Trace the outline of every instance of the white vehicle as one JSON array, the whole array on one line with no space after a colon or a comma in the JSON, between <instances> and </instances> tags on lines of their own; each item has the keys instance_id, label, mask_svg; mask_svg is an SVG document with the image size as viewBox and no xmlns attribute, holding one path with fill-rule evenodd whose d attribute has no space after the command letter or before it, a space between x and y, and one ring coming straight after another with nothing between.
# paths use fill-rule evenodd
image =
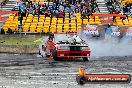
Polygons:
<instances>
[{"instance_id":1,"label":"white vehicle","mask_svg":"<svg viewBox=\"0 0 132 88\"><path fill-rule=\"evenodd\" d=\"M132 36L132 27L129 27L126 31L126 36Z\"/></svg>"},{"instance_id":2,"label":"white vehicle","mask_svg":"<svg viewBox=\"0 0 132 88\"><path fill-rule=\"evenodd\" d=\"M112 31L111 35L114 36L120 36L120 30L118 26L110 26L112 27Z\"/></svg>"},{"instance_id":3,"label":"white vehicle","mask_svg":"<svg viewBox=\"0 0 132 88\"><path fill-rule=\"evenodd\" d=\"M83 30L84 34L89 35L95 36L99 36L99 32L97 28L97 25L91 25L87 24L84 31Z\"/></svg>"}]
</instances>

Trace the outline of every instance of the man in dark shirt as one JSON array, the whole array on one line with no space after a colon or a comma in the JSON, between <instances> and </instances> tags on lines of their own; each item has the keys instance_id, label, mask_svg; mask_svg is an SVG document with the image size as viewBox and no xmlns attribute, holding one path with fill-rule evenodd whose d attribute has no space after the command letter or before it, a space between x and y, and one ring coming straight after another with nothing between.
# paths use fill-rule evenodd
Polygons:
<instances>
[{"instance_id":1,"label":"man in dark shirt","mask_svg":"<svg viewBox=\"0 0 132 88\"><path fill-rule=\"evenodd\" d=\"M49 37L50 38L48 39L53 41L54 35L52 32Z\"/></svg>"}]
</instances>

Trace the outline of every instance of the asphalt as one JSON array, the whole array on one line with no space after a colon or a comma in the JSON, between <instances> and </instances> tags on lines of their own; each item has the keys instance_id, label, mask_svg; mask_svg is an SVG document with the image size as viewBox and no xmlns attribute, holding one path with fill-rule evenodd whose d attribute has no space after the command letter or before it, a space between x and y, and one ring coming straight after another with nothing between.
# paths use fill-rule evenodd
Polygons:
<instances>
[{"instance_id":1,"label":"asphalt","mask_svg":"<svg viewBox=\"0 0 132 88\"><path fill-rule=\"evenodd\" d=\"M85 62L81 60L76 60L68 61L70 60L56 61L52 60L54 59L47 58L43 57L45 58L36 57L38 56L35 54L29 54L31 55L23 54L11 54L1 53L0 56L0 87L3 88L48 88L89 88L87 87L94 88L130 88L132 87L132 83L128 84L86 84L83 86L78 85L76 81L76 76L78 73L77 69L78 69L79 66L81 66L85 68L87 73L94 74L92 73L103 74L112 73L116 74L116 73L120 74L124 73L125 74L132 74L132 59L131 61L132 56L123 56L125 57L119 56L115 56L117 57L111 56L99 57L98 60L91 59L90 61L86 62Z\"/></svg>"}]
</instances>

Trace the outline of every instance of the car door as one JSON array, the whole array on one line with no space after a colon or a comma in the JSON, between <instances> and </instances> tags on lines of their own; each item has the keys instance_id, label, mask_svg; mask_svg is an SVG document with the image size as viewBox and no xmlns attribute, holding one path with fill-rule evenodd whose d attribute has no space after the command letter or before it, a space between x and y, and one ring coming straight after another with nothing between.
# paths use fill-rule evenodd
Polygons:
<instances>
[{"instance_id":1,"label":"car door","mask_svg":"<svg viewBox=\"0 0 132 88\"><path fill-rule=\"evenodd\" d=\"M46 51L47 55L51 55L52 52L55 47L55 43L51 40L48 40L47 42Z\"/></svg>"}]
</instances>

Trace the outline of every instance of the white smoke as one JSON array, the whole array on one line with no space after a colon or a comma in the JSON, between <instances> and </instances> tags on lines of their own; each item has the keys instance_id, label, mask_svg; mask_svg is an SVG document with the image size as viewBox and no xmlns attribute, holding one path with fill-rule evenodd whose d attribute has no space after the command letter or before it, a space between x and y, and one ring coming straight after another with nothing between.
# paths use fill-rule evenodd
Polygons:
<instances>
[{"instance_id":1,"label":"white smoke","mask_svg":"<svg viewBox=\"0 0 132 88\"><path fill-rule=\"evenodd\" d=\"M121 38L123 39L115 38L110 36L108 40L109 41L105 41L105 39L97 39L91 38L91 39L86 36L84 34L80 36L89 44L89 45L91 49L91 57L95 57L108 56L127 56L132 55L132 36L131 38L125 37Z\"/></svg>"}]
</instances>

